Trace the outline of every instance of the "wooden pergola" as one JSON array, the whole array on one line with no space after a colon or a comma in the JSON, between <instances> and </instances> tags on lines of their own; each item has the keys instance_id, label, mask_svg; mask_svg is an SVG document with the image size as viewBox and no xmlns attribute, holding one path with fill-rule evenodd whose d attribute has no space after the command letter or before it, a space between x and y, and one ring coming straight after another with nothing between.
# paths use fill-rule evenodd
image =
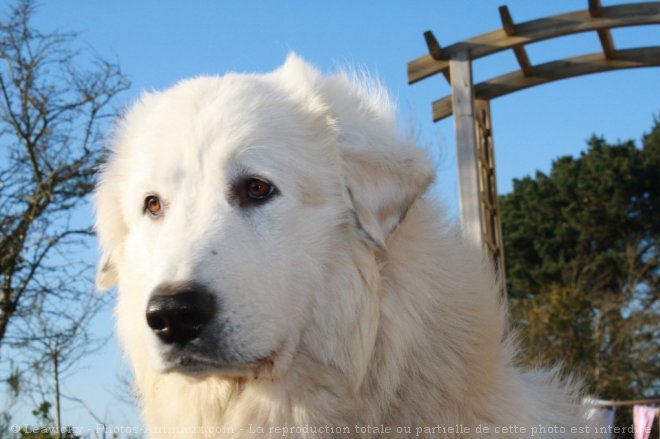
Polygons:
<instances>
[{"instance_id":1,"label":"wooden pergola","mask_svg":"<svg viewBox=\"0 0 660 439\"><path fill-rule=\"evenodd\" d=\"M499 8L502 28L442 48L431 31L424 32L429 54L408 62L408 80L411 84L441 72L451 85L451 94L432 103L434 122L454 114L459 176L459 194L461 222L465 235L473 241L483 245L492 256L505 293L504 257L496 178L490 109L491 99L541 84L582 75L628 68L660 66L660 46L617 50L609 29L637 25L660 24L660 1L603 7L599 0L588 0L588 9L515 24L506 5ZM582 32L597 32L602 48L600 52L534 65L530 61L525 49L526 44ZM520 69L473 85L472 61L505 50L513 50Z\"/></svg>"}]
</instances>

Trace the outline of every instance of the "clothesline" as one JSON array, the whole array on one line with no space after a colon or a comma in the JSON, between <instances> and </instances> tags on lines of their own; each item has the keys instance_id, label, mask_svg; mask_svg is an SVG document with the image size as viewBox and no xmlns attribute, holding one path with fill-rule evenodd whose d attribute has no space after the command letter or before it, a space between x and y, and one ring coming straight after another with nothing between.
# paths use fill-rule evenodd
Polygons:
<instances>
[{"instance_id":1,"label":"clothesline","mask_svg":"<svg viewBox=\"0 0 660 439\"><path fill-rule=\"evenodd\" d=\"M640 438L648 439L652 427L653 419L657 416L658 424L658 439L660 439L660 408L655 405L660 403L660 398L651 398L647 399L627 400L593 400L587 404L591 406L593 413L600 412L599 416L611 426L613 422L615 408L620 407L633 406L633 422L635 429L635 438Z\"/></svg>"},{"instance_id":2,"label":"clothesline","mask_svg":"<svg viewBox=\"0 0 660 439\"><path fill-rule=\"evenodd\" d=\"M615 407L632 405L645 404L660 404L660 398L655 398L653 399L627 400L614 400L610 401L604 400L599 400L590 405L594 407Z\"/></svg>"}]
</instances>

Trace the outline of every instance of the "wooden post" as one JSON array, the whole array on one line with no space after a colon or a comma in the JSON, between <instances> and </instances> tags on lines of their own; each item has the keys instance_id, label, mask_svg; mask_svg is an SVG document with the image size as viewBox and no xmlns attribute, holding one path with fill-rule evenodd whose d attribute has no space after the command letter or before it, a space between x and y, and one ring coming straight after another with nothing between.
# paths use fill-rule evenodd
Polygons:
<instances>
[{"instance_id":1,"label":"wooden post","mask_svg":"<svg viewBox=\"0 0 660 439\"><path fill-rule=\"evenodd\" d=\"M476 244L482 245L481 207L479 192L477 145L476 129L474 107L474 96L471 60L467 50L456 54L449 60L449 67L451 82L452 100L456 137L460 199L459 200L461 220L464 236Z\"/></svg>"},{"instance_id":2,"label":"wooden post","mask_svg":"<svg viewBox=\"0 0 660 439\"><path fill-rule=\"evenodd\" d=\"M454 114L459 178L459 203L463 234L467 239L484 248L492 255L502 283L502 291L505 295L504 254L499 206L495 180L495 169L489 103L492 99L530 87L577 76L627 68L660 66L660 46L629 49L616 49L610 29L660 23L660 5L658 1L602 7L601 0L588 0L589 9L538 19L516 24L506 6L499 7L502 28L442 48L430 30L424 34L429 53L408 62L408 82L411 84L442 72L451 84L451 95L433 102L433 120L437 121ZM588 31L597 31L603 52L567 58L536 65L532 64L525 50L527 44ZM487 80L474 86L471 61L511 48L514 52L521 70Z\"/></svg>"}]
</instances>

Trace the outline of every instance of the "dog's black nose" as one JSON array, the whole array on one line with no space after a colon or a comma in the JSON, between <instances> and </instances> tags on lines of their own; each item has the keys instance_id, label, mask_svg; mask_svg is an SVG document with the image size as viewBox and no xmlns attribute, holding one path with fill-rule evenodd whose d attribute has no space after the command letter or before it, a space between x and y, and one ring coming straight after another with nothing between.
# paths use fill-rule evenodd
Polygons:
<instances>
[{"instance_id":1,"label":"dog's black nose","mask_svg":"<svg viewBox=\"0 0 660 439\"><path fill-rule=\"evenodd\" d=\"M164 284L158 287L153 291L146 310L146 319L149 326L163 342L169 344L173 343L184 344L198 338L203 328L215 316L216 306L214 296L201 285L194 283L177 283L173 284Z\"/></svg>"}]
</instances>

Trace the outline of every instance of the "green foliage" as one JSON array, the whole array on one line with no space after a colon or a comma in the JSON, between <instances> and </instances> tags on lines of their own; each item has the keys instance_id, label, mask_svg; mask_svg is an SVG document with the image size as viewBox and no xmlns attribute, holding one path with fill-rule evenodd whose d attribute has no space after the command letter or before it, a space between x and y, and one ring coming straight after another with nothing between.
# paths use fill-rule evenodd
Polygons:
<instances>
[{"instance_id":1,"label":"green foliage","mask_svg":"<svg viewBox=\"0 0 660 439\"><path fill-rule=\"evenodd\" d=\"M563 157L554 162L550 176L537 172L536 176L514 181L514 192L502 197L501 201L511 294L516 297L534 291L550 283L572 284L579 282L591 288L621 291L630 286L626 277L627 247L638 248L640 260L634 262L642 267L653 256L657 256L657 247L660 228L660 142L660 128L657 123L653 132L645 137L644 149L637 149L632 141L609 146L603 138L593 137L588 141L589 147L579 158ZM648 269L645 276L653 275L652 269L657 267L657 260Z\"/></svg>"},{"instance_id":2,"label":"green foliage","mask_svg":"<svg viewBox=\"0 0 660 439\"><path fill-rule=\"evenodd\" d=\"M50 439L60 438L65 439L80 439L81 436L75 435L72 428L68 427L64 427L60 436L56 435L56 429L54 421L50 413L51 403L44 401L34 410L32 412L38 422L38 426L24 426L19 430L19 438Z\"/></svg>"},{"instance_id":3,"label":"green foliage","mask_svg":"<svg viewBox=\"0 0 660 439\"><path fill-rule=\"evenodd\" d=\"M618 399L638 398L660 394L660 371L657 367L660 357L660 178L660 121L656 121L650 133L644 135L640 149L631 141L609 144L604 138L593 136L588 142L588 149L577 158L563 157L556 160L549 175L539 172L534 176L514 181L514 191L501 197L507 278L512 317L526 346L524 361L530 365L562 362L567 371L582 376L589 390L600 397Z\"/></svg>"}]
</instances>

